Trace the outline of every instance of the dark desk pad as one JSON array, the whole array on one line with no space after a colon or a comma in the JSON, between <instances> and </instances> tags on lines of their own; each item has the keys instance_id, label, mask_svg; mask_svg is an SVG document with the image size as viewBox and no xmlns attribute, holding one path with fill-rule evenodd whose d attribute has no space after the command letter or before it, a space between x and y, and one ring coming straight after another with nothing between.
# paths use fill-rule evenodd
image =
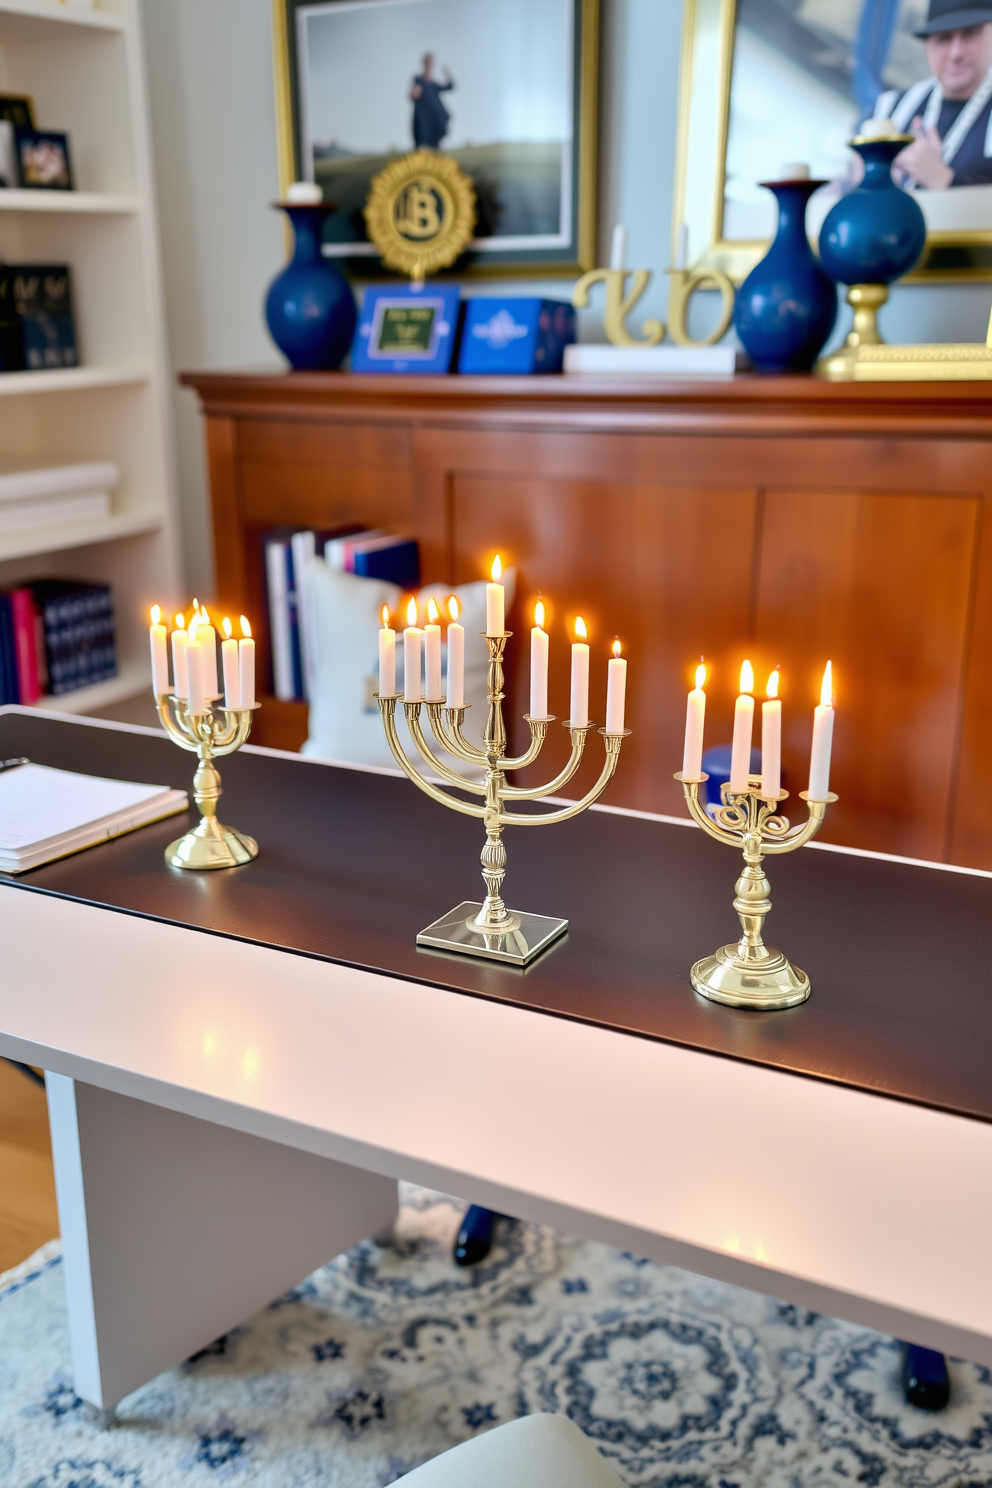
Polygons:
<instances>
[{"instance_id":1,"label":"dark desk pad","mask_svg":"<svg viewBox=\"0 0 992 1488\"><path fill-rule=\"evenodd\" d=\"M416 932L464 898L481 898L482 824L433 804L405 780L243 752L222 761L221 819L258 838L261 856L248 867L209 873L173 870L163 860L165 846L188 827L182 814L15 878L0 875L4 883L447 988L992 1121L992 966L988 951L992 879L806 849L768 862L773 902L767 937L812 976L813 997L796 1010L762 1013L723 1008L694 995L687 976L692 961L737 937L731 899L741 857L689 828L598 812L528 834L508 827L507 903L570 918L570 932L524 971L415 946ZM190 788L194 759L164 739L46 717L0 715L0 759L23 754L37 762L105 776Z\"/></svg>"}]
</instances>

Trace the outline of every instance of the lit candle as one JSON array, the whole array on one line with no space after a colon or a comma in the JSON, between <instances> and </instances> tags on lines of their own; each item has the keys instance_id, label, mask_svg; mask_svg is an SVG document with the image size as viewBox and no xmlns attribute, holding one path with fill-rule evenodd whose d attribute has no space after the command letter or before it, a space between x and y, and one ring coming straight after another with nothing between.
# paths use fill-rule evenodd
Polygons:
<instances>
[{"instance_id":1,"label":"lit candle","mask_svg":"<svg viewBox=\"0 0 992 1488\"><path fill-rule=\"evenodd\" d=\"M488 583L486 589L486 603L487 621L486 634L490 636L503 635L505 631L504 600L504 590L498 581L502 572L500 557L497 553L492 565L492 582Z\"/></svg>"},{"instance_id":2,"label":"lit candle","mask_svg":"<svg viewBox=\"0 0 992 1488\"><path fill-rule=\"evenodd\" d=\"M829 794L829 778L834 712L832 694L832 664L828 660L823 676L820 705L815 708L808 794L812 801L825 801Z\"/></svg>"},{"instance_id":3,"label":"lit candle","mask_svg":"<svg viewBox=\"0 0 992 1488\"><path fill-rule=\"evenodd\" d=\"M539 599L535 607L534 619L535 623L531 633L530 686L530 702L529 717L536 719L544 719L548 717L548 679L549 657L549 636L543 627L545 623L545 607L543 601Z\"/></svg>"},{"instance_id":4,"label":"lit candle","mask_svg":"<svg viewBox=\"0 0 992 1488\"><path fill-rule=\"evenodd\" d=\"M150 639L153 693L156 698L169 693L167 637L167 628L161 621L161 608L157 604L151 607L150 616Z\"/></svg>"},{"instance_id":5,"label":"lit candle","mask_svg":"<svg viewBox=\"0 0 992 1488\"><path fill-rule=\"evenodd\" d=\"M454 595L448 599L449 623L447 630L447 694L446 703L448 708L461 708L465 707L464 696L464 627L458 621L460 611L458 601Z\"/></svg>"},{"instance_id":6,"label":"lit candle","mask_svg":"<svg viewBox=\"0 0 992 1488\"><path fill-rule=\"evenodd\" d=\"M175 615L175 628L171 636L174 685L173 692L176 698L183 699L187 696L187 682L186 651L189 638L185 626L185 618L183 612Z\"/></svg>"},{"instance_id":7,"label":"lit candle","mask_svg":"<svg viewBox=\"0 0 992 1488\"><path fill-rule=\"evenodd\" d=\"M389 621L390 616L388 605L383 604L381 611L382 627L379 632L379 697L392 697L396 695L395 678L395 632L390 628Z\"/></svg>"},{"instance_id":8,"label":"lit candle","mask_svg":"<svg viewBox=\"0 0 992 1488\"><path fill-rule=\"evenodd\" d=\"M626 265L627 241L627 229L622 225L618 224L613 227L611 246L610 263L610 269L616 271L625 269Z\"/></svg>"},{"instance_id":9,"label":"lit candle","mask_svg":"<svg viewBox=\"0 0 992 1488\"><path fill-rule=\"evenodd\" d=\"M197 628L197 643L200 647L202 660L204 697L209 701L218 697L219 693L217 667L216 632L211 622L207 609L203 607L200 612L200 619Z\"/></svg>"},{"instance_id":10,"label":"lit candle","mask_svg":"<svg viewBox=\"0 0 992 1488\"><path fill-rule=\"evenodd\" d=\"M727 790L739 794L747 792L750 772L750 756L753 724L754 700L750 695L754 688L753 672L750 662L746 659L742 666L740 678L740 694L737 700L735 712L730 777Z\"/></svg>"},{"instance_id":11,"label":"lit candle","mask_svg":"<svg viewBox=\"0 0 992 1488\"><path fill-rule=\"evenodd\" d=\"M416 598L411 598L408 605L407 616L408 623L404 633L404 701L409 702L420 702L423 698L421 682L421 643L423 632L416 626L417 612Z\"/></svg>"},{"instance_id":12,"label":"lit candle","mask_svg":"<svg viewBox=\"0 0 992 1488\"><path fill-rule=\"evenodd\" d=\"M688 693L682 774L685 779L698 781L702 774L702 760L706 698L704 688L706 677L706 670L701 658L695 674L695 687Z\"/></svg>"},{"instance_id":13,"label":"lit candle","mask_svg":"<svg viewBox=\"0 0 992 1488\"><path fill-rule=\"evenodd\" d=\"M225 638L221 645L224 686L224 705L228 711L236 711L240 708L239 657L238 642L232 637L232 625L229 617L224 617L222 626Z\"/></svg>"},{"instance_id":14,"label":"lit candle","mask_svg":"<svg viewBox=\"0 0 992 1488\"><path fill-rule=\"evenodd\" d=\"M588 708L589 676L589 647L586 643L587 630L581 615L575 622L575 634L577 638L571 649L571 678L569 722L572 727L584 727L589 723Z\"/></svg>"},{"instance_id":15,"label":"lit candle","mask_svg":"<svg viewBox=\"0 0 992 1488\"><path fill-rule=\"evenodd\" d=\"M777 797L781 789L781 743L782 705L778 695L779 673L776 668L769 677L766 690L767 699L762 705L762 744L761 767L762 771L761 796L766 799Z\"/></svg>"},{"instance_id":16,"label":"lit candle","mask_svg":"<svg viewBox=\"0 0 992 1488\"><path fill-rule=\"evenodd\" d=\"M238 649L239 661L239 685L238 689L239 707L242 711L254 709L255 705L255 642L252 638L251 625L243 614L240 618L240 626L242 634Z\"/></svg>"},{"instance_id":17,"label":"lit candle","mask_svg":"<svg viewBox=\"0 0 992 1488\"><path fill-rule=\"evenodd\" d=\"M613 653L608 663L608 677L605 733L610 734L622 734L624 730L625 696L627 661L622 658L620 640L616 639L613 645Z\"/></svg>"},{"instance_id":18,"label":"lit candle","mask_svg":"<svg viewBox=\"0 0 992 1488\"><path fill-rule=\"evenodd\" d=\"M203 671L203 652L199 644L197 616L193 616L186 651L187 685L187 711L192 716L201 715L206 712Z\"/></svg>"},{"instance_id":19,"label":"lit candle","mask_svg":"<svg viewBox=\"0 0 992 1488\"><path fill-rule=\"evenodd\" d=\"M440 701L442 697L441 678L441 628L437 622L439 613L435 600L432 596L428 601L427 612L428 622L424 629L424 655L426 696L429 701Z\"/></svg>"}]
</instances>

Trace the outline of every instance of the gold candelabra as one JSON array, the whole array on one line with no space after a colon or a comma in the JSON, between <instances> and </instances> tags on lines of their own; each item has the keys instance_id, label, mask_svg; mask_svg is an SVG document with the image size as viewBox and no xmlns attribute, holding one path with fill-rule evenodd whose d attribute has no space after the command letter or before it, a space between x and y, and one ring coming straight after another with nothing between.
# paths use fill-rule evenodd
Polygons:
<instances>
[{"instance_id":1,"label":"gold candelabra","mask_svg":"<svg viewBox=\"0 0 992 1488\"><path fill-rule=\"evenodd\" d=\"M198 764L194 777L194 801L202 816L198 825L184 836L171 843L165 853L166 861L173 867L187 869L218 869L244 865L258 856L258 847L254 839L220 823L216 815L221 789L221 778L213 760L238 750L249 736L254 710L216 709L210 702L203 714L190 715L185 700L164 692L156 697L159 718L170 738L182 748L197 754Z\"/></svg>"},{"instance_id":2,"label":"gold candelabra","mask_svg":"<svg viewBox=\"0 0 992 1488\"><path fill-rule=\"evenodd\" d=\"M791 852L811 840L823 822L828 805L839 798L829 791L823 800L811 800L807 791L799 794L807 805L807 821L794 830L786 816L777 814L777 806L789 796L785 790L772 797L761 794L761 776L750 776L746 792L731 792L726 784L721 786L722 803L710 818L698 795L708 776L687 780L680 771L674 776L682 785L692 819L712 838L742 850L745 866L736 884L733 904L743 931L741 939L694 963L690 975L693 988L705 998L730 1006L766 1010L789 1008L808 999L811 989L809 976L778 951L764 945L761 931L771 907L770 885L761 865L765 856Z\"/></svg>"},{"instance_id":3,"label":"gold candelabra","mask_svg":"<svg viewBox=\"0 0 992 1488\"><path fill-rule=\"evenodd\" d=\"M571 736L571 753L564 770L550 783L530 789L507 784L506 773L521 770L539 758L553 715L538 719L525 714L531 737L530 746L521 756L506 758L507 737L502 713L504 651L512 632L484 636L490 655L487 676L488 710L482 750L470 743L462 733L466 707L447 707L442 700L407 701L398 695L377 697L387 739L399 767L425 794L449 808L481 820L487 833L480 860L487 893L483 902L464 901L418 934L417 944L503 961L523 967L569 927L567 919L508 910L501 896L507 858L502 832L507 825L536 826L562 822L581 813L602 794L615 772L623 739L631 732L607 733L604 728L605 759L598 781L582 799L544 814L515 814L504 809L505 803L547 798L565 787L579 769L588 736L596 725L564 723ZM418 772L407 756L397 732L396 705L402 700L409 732L418 752L442 783L485 798L479 803L458 799ZM468 766L484 769L484 781L462 776L439 759L428 742L421 723L421 709L425 707L432 734L443 750Z\"/></svg>"}]
</instances>

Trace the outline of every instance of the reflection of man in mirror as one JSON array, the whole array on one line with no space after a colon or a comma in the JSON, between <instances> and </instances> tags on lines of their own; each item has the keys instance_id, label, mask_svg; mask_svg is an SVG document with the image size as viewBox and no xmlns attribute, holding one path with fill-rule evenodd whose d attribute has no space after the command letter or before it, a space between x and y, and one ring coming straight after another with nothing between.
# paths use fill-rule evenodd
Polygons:
<instances>
[{"instance_id":1,"label":"reflection of man in mirror","mask_svg":"<svg viewBox=\"0 0 992 1488\"><path fill-rule=\"evenodd\" d=\"M927 58L932 75L901 93L892 91L881 94L874 109L875 118L889 118L902 133L912 130L917 139L899 154L895 164L916 186L939 190L954 186L992 184L992 1L930 0L926 24L915 34L925 41Z\"/></svg>"},{"instance_id":2,"label":"reflection of man in mirror","mask_svg":"<svg viewBox=\"0 0 992 1488\"><path fill-rule=\"evenodd\" d=\"M455 85L450 72L447 68L443 69L444 82L438 82L433 75L434 55L428 52L422 58L421 71L414 79L409 95L414 105L413 116L413 132L415 148L439 149L442 141L448 131L449 115L440 96L442 92L451 91Z\"/></svg>"}]
</instances>

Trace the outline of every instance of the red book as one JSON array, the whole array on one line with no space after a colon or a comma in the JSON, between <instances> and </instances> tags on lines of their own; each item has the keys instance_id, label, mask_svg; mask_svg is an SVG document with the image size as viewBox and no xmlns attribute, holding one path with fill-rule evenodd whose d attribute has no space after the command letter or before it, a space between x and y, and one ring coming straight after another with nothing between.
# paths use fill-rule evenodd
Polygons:
<instances>
[{"instance_id":1,"label":"red book","mask_svg":"<svg viewBox=\"0 0 992 1488\"><path fill-rule=\"evenodd\" d=\"M39 673L36 640L36 619L32 591L26 587L9 591L12 612L20 701L23 705L32 705L38 701L40 694Z\"/></svg>"}]
</instances>

